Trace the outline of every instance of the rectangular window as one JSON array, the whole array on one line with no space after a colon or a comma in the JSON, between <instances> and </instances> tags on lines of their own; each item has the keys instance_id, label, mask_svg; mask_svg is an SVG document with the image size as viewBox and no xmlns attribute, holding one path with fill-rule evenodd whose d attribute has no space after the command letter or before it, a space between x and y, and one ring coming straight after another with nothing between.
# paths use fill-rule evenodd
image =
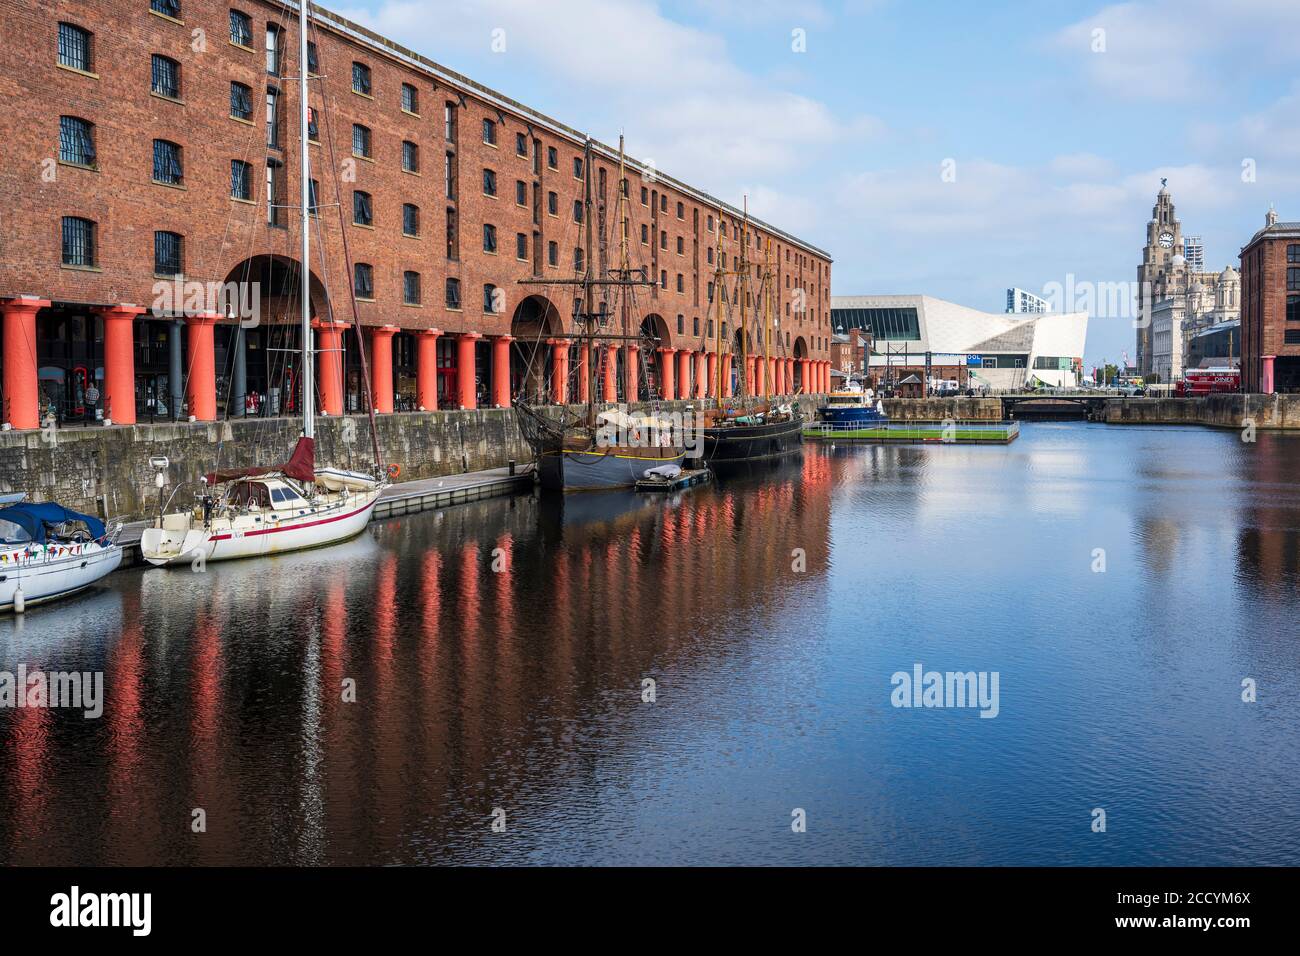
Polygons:
<instances>
[{"instance_id":1,"label":"rectangular window","mask_svg":"<svg viewBox=\"0 0 1300 956\"><path fill-rule=\"evenodd\" d=\"M1300 323L1300 295L1291 295L1287 297L1286 308L1286 320L1289 322L1295 322Z\"/></svg>"},{"instance_id":2,"label":"rectangular window","mask_svg":"<svg viewBox=\"0 0 1300 956\"><path fill-rule=\"evenodd\" d=\"M573 206L573 218L575 223L581 223L583 220L583 204L581 200L575 200Z\"/></svg>"},{"instance_id":3,"label":"rectangular window","mask_svg":"<svg viewBox=\"0 0 1300 956\"><path fill-rule=\"evenodd\" d=\"M581 246L574 249L574 264L575 272L580 273L584 271L585 258Z\"/></svg>"},{"instance_id":4,"label":"rectangular window","mask_svg":"<svg viewBox=\"0 0 1300 956\"><path fill-rule=\"evenodd\" d=\"M370 264L357 262L354 266L354 289L358 298L370 299L374 298L373 271Z\"/></svg>"},{"instance_id":5,"label":"rectangular window","mask_svg":"<svg viewBox=\"0 0 1300 956\"><path fill-rule=\"evenodd\" d=\"M1287 282L1287 291L1300 291L1300 267L1288 267L1286 276Z\"/></svg>"},{"instance_id":6,"label":"rectangular window","mask_svg":"<svg viewBox=\"0 0 1300 956\"><path fill-rule=\"evenodd\" d=\"M483 312L491 314L496 314L496 287L491 284L485 284L483 288Z\"/></svg>"},{"instance_id":7,"label":"rectangular window","mask_svg":"<svg viewBox=\"0 0 1300 956\"><path fill-rule=\"evenodd\" d=\"M523 233L517 233L516 240L516 255L519 260L527 260L527 236Z\"/></svg>"},{"instance_id":8,"label":"rectangular window","mask_svg":"<svg viewBox=\"0 0 1300 956\"><path fill-rule=\"evenodd\" d=\"M522 206L526 206L527 202L527 189L525 181L517 181L516 186L516 204Z\"/></svg>"},{"instance_id":9,"label":"rectangular window","mask_svg":"<svg viewBox=\"0 0 1300 956\"><path fill-rule=\"evenodd\" d=\"M253 117L253 109L251 101L251 91L249 87L243 84L232 81L230 85L230 115L234 118L246 121L251 121Z\"/></svg>"},{"instance_id":10,"label":"rectangular window","mask_svg":"<svg viewBox=\"0 0 1300 956\"><path fill-rule=\"evenodd\" d=\"M154 271L156 275L173 276L182 274L182 237L174 232L159 231L154 233L155 241L155 258Z\"/></svg>"},{"instance_id":11,"label":"rectangular window","mask_svg":"<svg viewBox=\"0 0 1300 956\"><path fill-rule=\"evenodd\" d=\"M373 218L372 199L369 193L361 191L353 191L354 224L365 226L373 226Z\"/></svg>"},{"instance_id":12,"label":"rectangular window","mask_svg":"<svg viewBox=\"0 0 1300 956\"><path fill-rule=\"evenodd\" d=\"M181 185L183 181L183 172L181 147L174 143L163 140L154 140L153 163L153 177L154 181L171 185Z\"/></svg>"},{"instance_id":13,"label":"rectangular window","mask_svg":"<svg viewBox=\"0 0 1300 956\"><path fill-rule=\"evenodd\" d=\"M87 73L92 72L92 33L69 23L59 23L58 42L58 61L61 65Z\"/></svg>"},{"instance_id":14,"label":"rectangular window","mask_svg":"<svg viewBox=\"0 0 1300 956\"><path fill-rule=\"evenodd\" d=\"M403 170L414 173L419 171L419 146L413 142L404 141L402 146Z\"/></svg>"},{"instance_id":15,"label":"rectangular window","mask_svg":"<svg viewBox=\"0 0 1300 956\"><path fill-rule=\"evenodd\" d=\"M483 119L483 141L485 144L496 145L496 126L495 122L489 119Z\"/></svg>"},{"instance_id":16,"label":"rectangular window","mask_svg":"<svg viewBox=\"0 0 1300 956\"><path fill-rule=\"evenodd\" d=\"M60 121L60 153L59 157L62 162L89 167L93 166L95 161L95 152L93 138L93 125L85 120L70 116L61 116Z\"/></svg>"},{"instance_id":17,"label":"rectangular window","mask_svg":"<svg viewBox=\"0 0 1300 956\"><path fill-rule=\"evenodd\" d=\"M558 244L553 241L548 243L547 257L549 266L558 266Z\"/></svg>"},{"instance_id":18,"label":"rectangular window","mask_svg":"<svg viewBox=\"0 0 1300 956\"><path fill-rule=\"evenodd\" d=\"M269 226L278 227L284 226L283 219L281 197L282 175L280 171L280 164L274 160L268 160L266 168L267 221Z\"/></svg>"},{"instance_id":19,"label":"rectangular window","mask_svg":"<svg viewBox=\"0 0 1300 956\"><path fill-rule=\"evenodd\" d=\"M575 157L573 161L574 177L577 179L583 179L583 159L580 157Z\"/></svg>"},{"instance_id":20,"label":"rectangular window","mask_svg":"<svg viewBox=\"0 0 1300 956\"><path fill-rule=\"evenodd\" d=\"M444 107L444 125L445 139L449 142L455 142L456 136L455 104L451 102L445 102Z\"/></svg>"},{"instance_id":21,"label":"rectangular window","mask_svg":"<svg viewBox=\"0 0 1300 956\"><path fill-rule=\"evenodd\" d=\"M180 0L151 0L151 10L158 13L177 19L180 19Z\"/></svg>"},{"instance_id":22,"label":"rectangular window","mask_svg":"<svg viewBox=\"0 0 1300 956\"><path fill-rule=\"evenodd\" d=\"M458 309L461 307L460 284L459 279L452 277L446 278L445 289L445 295L446 307L450 309Z\"/></svg>"},{"instance_id":23,"label":"rectangular window","mask_svg":"<svg viewBox=\"0 0 1300 956\"><path fill-rule=\"evenodd\" d=\"M238 200L251 201L252 197L251 175L252 169L251 164L238 160L231 160L231 197Z\"/></svg>"},{"instance_id":24,"label":"rectangular window","mask_svg":"<svg viewBox=\"0 0 1300 956\"><path fill-rule=\"evenodd\" d=\"M309 41L308 44L307 56L308 76L319 75L320 70L319 65L319 57L317 45L314 41Z\"/></svg>"},{"instance_id":25,"label":"rectangular window","mask_svg":"<svg viewBox=\"0 0 1300 956\"><path fill-rule=\"evenodd\" d=\"M309 141L320 142L319 121L319 115L316 108L308 107L308 135Z\"/></svg>"},{"instance_id":26,"label":"rectangular window","mask_svg":"<svg viewBox=\"0 0 1300 956\"><path fill-rule=\"evenodd\" d=\"M458 261L458 253L459 249L458 238L457 213L454 208L449 207L446 211L446 256L449 261Z\"/></svg>"},{"instance_id":27,"label":"rectangular window","mask_svg":"<svg viewBox=\"0 0 1300 956\"><path fill-rule=\"evenodd\" d=\"M454 153L447 152L445 158L445 175L446 197L451 200L456 200L456 185Z\"/></svg>"},{"instance_id":28,"label":"rectangular window","mask_svg":"<svg viewBox=\"0 0 1300 956\"><path fill-rule=\"evenodd\" d=\"M558 153L556 147L547 147L547 166L551 169L558 169Z\"/></svg>"},{"instance_id":29,"label":"rectangular window","mask_svg":"<svg viewBox=\"0 0 1300 956\"><path fill-rule=\"evenodd\" d=\"M401 108L405 111L412 114L418 114L418 90L412 85L407 83L403 83L401 89Z\"/></svg>"},{"instance_id":30,"label":"rectangular window","mask_svg":"<svg viewBox=\"0 0 1300 956\"><path fill-rule=\"evenodd\" d=\"M278 90L269 87L266 94L266 122L267 144L268 148L280 149L280 141L278 99Z\"/></svg>"},{"instance_id":31,"label":"rectangular window","mask_svg":"<svg viewBox=\"0 0 1300 956\"><path fill-rule=\"evenodd\" d=\"M684 204L678 201L677 206L677 219L684 221Z\"/></svg>"},{"instance_id":32,"label":"rectangular window","mask_svg":"<svg viewBox=\"0 0 1300 956\"><path fill-rule=\"evenodd\" d=\"M494 225L488 224L484 224L483 229L483 251L487 253L495 253L497 249L496 229Z\"/></svg>"},{"instance_id":33,"label":"rectangular window","mask_svg":"<svg viewBox=\"0 0 1300 956\"><path fill-rule=\"evenodd\" d=\"M1288 264L1300 264L1300 244L1289 244L1287 247L1287 260Z\"/></svg>"},{"instance_id":34,"label":"rectangular window","mask_svg":"<svg viewBox=\"0 0 1300 956\"><path fill-rule=\"evenodd\" d=\"M152 59L152 70L151 89L153 93L172 99L180 99L180 67L177 62L161 55L153 54Z\"/></svg>"},{"instance_id":35,"label":"rectangular window","mask_svg":"<svg viewBox=\"0 0 1300 956\"><path fill-rule=\"evenodd\" d=\"M319 215L319 197L320 193L318 180L310 179L308 185L309 189L308 200L308 211L309 215L314 217Z\"/></svg>"},{"instance_id":36,"label":"rectangular window","mask_svg":"<svg viewBox=\"0 0 1300 956\"><path fill-rule=\"evenodd\" d=\"M279 27L268 26L266 34L266 66L268 74L278 77L281 73L280 36Z\"/></svg>"},{"instance_id":37,"label":"rectangular window","mask_svg":"<svg viewBox=\"0 0 1300 956\"><path fill-rule=\"evenodd\" d=\"M484 168L483 173L483 191L485 195L492 196L497 196L496 174L493 170Z\"/></svg>"},{"instance_id":38,"label":"rectangular window","mask_svg":"<svg viewBox=\"0 0 1300 956\"><path fill-rule=\"evenodd\" d=\"M1295 329L1289 328L1284 330L1284 344L1289 345L1300 345L1300 328Z\"/></svg>"},{"instance_id":39,"label":"rectangular window","mask_svg":"<svg viewBox=\"0 0 1300 956\"><path fill-rule=\"evenodd\" d=\"M229 19L230 41L238 46L252 48L252 26L250 17L245 13L231 9L229 13Z\"/></svg>"},{"instance_id":40,"label":"rectangular window","mask_svg":"<svg viewBox=\"0 0 1300 956\"><path fill-rule=\"evenodd\" d=\"M421 301L421 292L420 273L412 271L406 271L403 275L403 283L404 303L410 305L418 305Z\"/></svg>"},{"instance_id":41,"label":"rectangular window","mask_svg":"<svg viewBox=\"0 0 1300 956\"><path fill-rule=\"evenodd\" d=\"M353 92L369 96L371 92L371 73L369 67L359 62L353 62L352 67L352 88Z\"/></svg>"},{"instance_id":42,"label":"rectangular window","mask_svg":"<svg viewBox=\"0 0 1300 956\"><path fill-rule=\"evenodd\" d=\"M408 203L403 205L403 231L404 235L415 237L419 235L419 208L413 204Z\"/></svg>"},{"instance_id":43,"label":"rectangular window","mask_svg":"<svg viewBox=\"0 0 1300 956\"><path fill-rule=\"evenodd\" d=\"M93 267L95 263L95 222L77 217L64 217L62 221L62 261L64 265L84 267Z\"/></svg>"},{"instance_id":44,"label":"rectangular window","mask_svg":"<svg viewBox=\"0 0 1300 956\"><path fill-rule=\"evenodd\" d=\"M547 210L550 215L558 215L558 194L552 191L547 193Z\"/></svg>"},{"instance_id":45,"label":"rectangular window","mask_svg":"<svg viewBox=\"0 0 1300 956\"><path fill-rule=\"evenodd\" d=\"M518 156L525 157L527 156L527 135L521 132L516 134L516 151Z\"/></svg>"},{"instance_id":46,"label":"rectangular window","mask_svg":"<svg viewBox=\"0 0 1300 956\"><path fill-rule=\"evenodd\" d=\"M355 156L366 158L371 157L371 132L369 128L360 124L353 124L352 151Z\"/></svg>"}]
</instances>

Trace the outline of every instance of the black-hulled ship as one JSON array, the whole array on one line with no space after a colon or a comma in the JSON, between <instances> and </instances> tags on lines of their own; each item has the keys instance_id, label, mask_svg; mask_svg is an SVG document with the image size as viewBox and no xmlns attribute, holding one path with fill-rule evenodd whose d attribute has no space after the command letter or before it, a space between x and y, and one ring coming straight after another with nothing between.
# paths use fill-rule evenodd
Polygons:
<instances>
[{"instance_id":1,"label":"black-hulled ship","mask_svg":"<svg viewBox=\"0 0 1300 956\"><path fill-rule=\"evenodd\" d=\"M771 240L767 243L762 280L753 299L753 325L758 328L764 354L757 361L760 382L754 382L751 396L747 375L750 320L746 308L751 265L746 252L749 245L747 209L740 236L740 253L736 256L737 268L731 273L723 269L725 230L719 229L715 261L714 286L717 292L709 309L718 311L712 325L717 331L716 350L721 357L724 347L734 347L737 369L734 398L717 398L717 406L705 412L701 445L703 462L712 467L778 458L800 449L804 416L797 401L775 405L771 400L771 342L776 341L781 348L782 337L774 331L771 313L775 288L770 261ZM730 302L738 303L742 321L734 343L724 340ZM717 361L718 375L714 395L725 395L723 361ZM736 277L735 294L728 299L725 279L729 276Z\"/></svg>"},{"instance_id":2,"label":"black-hulled ship","mask_svg":"<svg viewBox=\"0 0 1300 956\"><path fill-rule=\"evenodd\" d=\"M533 451L539 483L544 490L569 492L632 488L650 469L685 461L684 436L675 432L669 422L653 414L628 416L619 411L597 412L597 382L609 376L599 374L601 361L610 362L613 358L599 344L611 341L634 341L652 356L657 343L642 334L629 334L630 297L636 288L654 286L645 268L631 268L627 242L627 197L624 188L618 188L619 211L613 222L620 224L620 267L596 275L596 248L593 240L592 143L587 139L583 166L585 240L582 275L566 282L545 281L540 284L576 285L574 328L585 345L586 367L576 369L578 375L585 376L587 404L580 414L563 407L533 404L522 394L513 401L521 431ZM617 316L622 333L608 330L615 316L602 299L597 309L595 289L613 289L620 304ZM625 181L620 137L620 184ZM626 400L636 401L636 395L625 395Z\"/></svg>"}]
</instances>

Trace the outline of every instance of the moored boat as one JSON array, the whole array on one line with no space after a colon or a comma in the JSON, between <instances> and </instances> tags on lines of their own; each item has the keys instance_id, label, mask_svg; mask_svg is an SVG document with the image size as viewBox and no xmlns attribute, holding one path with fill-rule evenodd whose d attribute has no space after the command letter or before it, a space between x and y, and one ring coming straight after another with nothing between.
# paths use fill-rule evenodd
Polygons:
<instances>
[{"instance_id":1,"label":"moored boat","mask_svg":"<svg viewBox=\"0 0 1300 956\"><path fill-rule=\"evenodd\" d=\"M26 502L23 493L0 498L0 582L0 612L23 613L27 606L68 596L90 587L116 569L121 564L122 550L116 541L121 529L120 523L110 531L99 518L72 511L55 503Z\"/></svg>"},{"instance_id":2,"label":"moored boat","mask_svg":"<svg viewBox=\"0 0 1300 956\"><path fill-rule=\"evenodd\" d=\"M710 465L722 465L739 462L760 460L782 456L796 450L801 444L804 419L798 405L781 405L772 411L761 411L732 417L703 429L703 460Z\"/></svg>"},{"instance_id":3,"label":"moored boat","mask_svg":"<svg viewBox=\"0 0 1300 956\"><path fill-rule=\"evenodd\" d=\"M834 391L828 395L826 404L818 409L818 422L845 428L866 427L886 424L890 418L885 414L882 401L875 399L874 393L871 389L864 390L853 383L843 389Z\"/></svg>"}]
</instances>

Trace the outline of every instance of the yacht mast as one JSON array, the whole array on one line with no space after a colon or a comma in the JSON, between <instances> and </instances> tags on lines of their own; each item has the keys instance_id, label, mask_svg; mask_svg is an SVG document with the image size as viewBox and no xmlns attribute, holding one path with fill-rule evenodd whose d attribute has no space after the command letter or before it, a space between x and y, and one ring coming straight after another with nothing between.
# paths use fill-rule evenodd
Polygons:
<instances>
[{"instance_id":1,"label":"yacht mast","mask_svg":"<svg viewBox=\"0 0 1300 956\"><path fill-rule=\"evenodd\" d=\"M309 216L310 191L308 76L308 17L309 0L299 0L300 40L299 46L300 124L300 190L301 212L301 254L300 267L301 289L301 355L302 367L300 375L302 386L303 435L308 438L314 438L314 406L315 396L310 297L310 239Z\"/></svg>"}]
</instances>

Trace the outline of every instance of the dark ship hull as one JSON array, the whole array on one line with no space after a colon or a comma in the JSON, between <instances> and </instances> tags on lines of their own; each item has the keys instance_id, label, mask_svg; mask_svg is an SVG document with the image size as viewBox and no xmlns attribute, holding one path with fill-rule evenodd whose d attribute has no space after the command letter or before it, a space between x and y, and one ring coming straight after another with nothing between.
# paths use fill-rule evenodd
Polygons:
<instances>
[{"instance_id":1,"label":"dark ship hull","mask_svg":"<svg viewBox=\"0 0 1300 956\"><path fill-rule=\"evenodd\" d=\"M634 487L647 469L670 464L682 464L686 454L681 448L615 446L580 449L561 447L557 444L542 450L537 459L539 483L544 490L568 492L628 488Z\"/></svg>"},{"instance_id":2,"label":"dark ship hull","mask_svg":"<svg viewBox=\"0 0 1300 956\"><path fill-rule=\"evenodd\" d=\"M782 457L798 449L802 442L803 415L796 411L791 417L775 422L765 422L758 424L743 424L735 423L704 428L703 433L703 461L710 466L722 466Z\"/></svg>"}]
</instances>

